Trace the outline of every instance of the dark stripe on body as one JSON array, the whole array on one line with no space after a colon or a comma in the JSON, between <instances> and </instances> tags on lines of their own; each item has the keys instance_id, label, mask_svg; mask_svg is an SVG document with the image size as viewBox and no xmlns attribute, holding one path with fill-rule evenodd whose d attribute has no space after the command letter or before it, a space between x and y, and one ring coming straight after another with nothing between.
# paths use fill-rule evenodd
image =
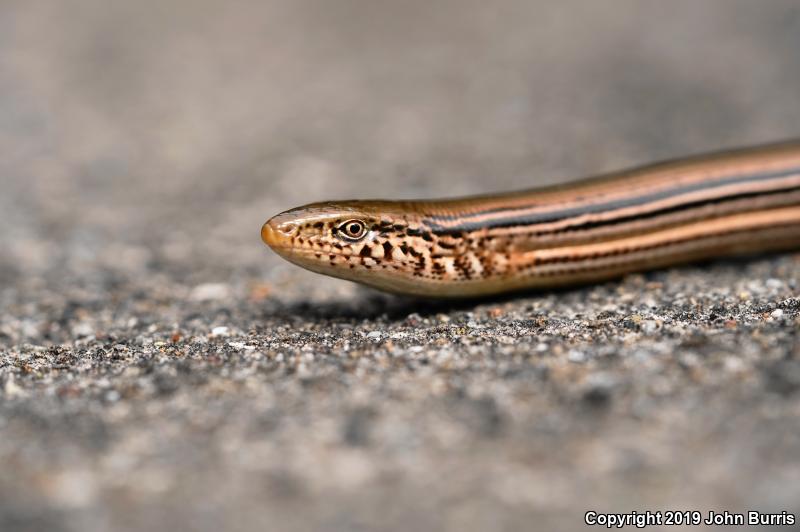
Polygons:
<instances>
[{"instance_id":1,"label":"dark stripe on body","mask_svg":"<svg viewBox=\"0 0 800 532\"><path fill-rule=\"evenodd\" d=\"M713 181L706 183L697 183L674 189L665 190L648 194L598 203L594 203L552 211L509 217L499 216L492 219L472 222L468 219L493 214L501 215L530 209L532 207L497 208L461 215L438 215L427 218L424 222L437 234L448 235L458 231L471 231L484 228L497 228L555 222L574 217L589 214L594 214L626 208L640 206L657 201L697 191L710 190L733 184L756 183L800 175L800 167L779 172L751 174ZM459 222L450 226L446 222Z\"/></svg>"},{"instance_id":2,"label":"dark stripe on body","mask_svg":"<svg viewBox=\"0 0 800 532\"><path fill-rule=\"evenodd\" d=\"M719 205L730 201L787 194L800 191L800 186L793 186L784 188L755 192L749 192L708 199L698 200L642 213L631 214L605 220L589 221L563 228L546 231L539 234L554 234L583 229L590 229L651 218L712 205ZM453 227L442 226L436 222L435 218L424 220L437 236L451 235L452 232L473 231L484 229L498 229L525 226L531 226L532 231L535 225L562 221L588 214L598 214L608 210L627 207L633 205L625 205L621 207L614 206L610 209L597 209L595 205L582 208L569 209L550 214L493 219L480 222L466 222ZM563 214L570 211L570 215ZM639 205L647 203L642 201Z\"/></svg>"},{"instance_id":3,"label":"dark stripe on body","mask_svg":"<svg viewBox=\"0 0 800 532\"><path fill-rule=\"evenodd\" d=\"M568 254L540 259L533 261L529 264L524 265L521 269L536 274L536 268L546 265L557 264L564 264L566 268L571 264L581 265L581 269L591 269L597 260L613 257L633 257L637 254L658 249L668 248L688 244L695 244L699 245L702 243L742 234L767 232L797 227L800 230L800 225L796 222L780 223L770 227L746 227L723 231L695 237L677 238L628 248L611 246L606 250L588 254ZM796 234L796 239L800 242L800 233ZM601 265L596 268L608 267L606 265Z\"/></svg>"}]
</instances>

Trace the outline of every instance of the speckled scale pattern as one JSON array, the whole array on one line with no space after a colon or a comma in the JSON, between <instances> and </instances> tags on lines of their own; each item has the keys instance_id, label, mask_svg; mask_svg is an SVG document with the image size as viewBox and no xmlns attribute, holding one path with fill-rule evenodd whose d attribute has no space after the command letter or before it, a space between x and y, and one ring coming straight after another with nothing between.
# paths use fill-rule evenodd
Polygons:
<instances>
[{"instance_id":1,"label":"speckled scale pattern","mask_svg":"<svg viewBox=\"0 0 800 532\"><path fill-rule=\"evenodd\" d=\"M292 247L301 252L312 254L315 259L326 261L331 268L351 270L357 268L402 271L415 278L442 282L449 281L468 281L502 275L520 270L511 264L509 249L514 248L512 243L522 237L499 239L479 231L468 235L458 234L440 234L415 221L391 219L369 220L369 231L375 235L368 241L351 243L337 240L333 233L335 228L348 220L344 217L325 222L308 222L301 225L301 232L319 231L317 235L291 237L290 242Z\"/></svg>"}]
</instances>

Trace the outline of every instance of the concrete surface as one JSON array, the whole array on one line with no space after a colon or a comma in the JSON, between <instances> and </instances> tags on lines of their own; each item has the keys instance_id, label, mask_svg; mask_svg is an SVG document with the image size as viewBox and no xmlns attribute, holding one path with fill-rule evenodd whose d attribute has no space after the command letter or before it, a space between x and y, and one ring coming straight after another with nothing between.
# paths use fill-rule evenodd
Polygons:
<instances>
[{"instance_id":1,"label":"concrete surface","mask_svg":"<svg viewBox=\"0 0 800 532\"><path fill-rule=\"evenodd\" d=\"M3 0L0 11L0 530L141 530L576 530L586 510L800 510L800 254L692 266L575 290L450 305L394 298L301 271L277 259L258 239L261 222L279 210L325 198L437 196L527 187L684 154L799 136L800 130L800 4L790 0L559 1L245 1L178 0L129 2Z\"/></svg>"}]
</instances>

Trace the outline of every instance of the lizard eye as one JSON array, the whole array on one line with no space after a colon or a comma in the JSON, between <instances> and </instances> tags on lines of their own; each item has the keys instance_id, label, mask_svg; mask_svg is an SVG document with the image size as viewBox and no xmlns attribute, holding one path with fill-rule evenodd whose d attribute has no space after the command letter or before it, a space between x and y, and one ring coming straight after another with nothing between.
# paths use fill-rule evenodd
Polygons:
<instances>
[{"instance_id":1,"label":"lizard eye","mask_svg":"<svg viewBox=\"0 0 800 532\"><path fill-rule=\"evenodd\" d=\"M353 219L344 222L338 226L336 230L339 236L348 241L358 241L366 235L367 231L366 225L360 220Z\"/></svg>"}]
</instances>

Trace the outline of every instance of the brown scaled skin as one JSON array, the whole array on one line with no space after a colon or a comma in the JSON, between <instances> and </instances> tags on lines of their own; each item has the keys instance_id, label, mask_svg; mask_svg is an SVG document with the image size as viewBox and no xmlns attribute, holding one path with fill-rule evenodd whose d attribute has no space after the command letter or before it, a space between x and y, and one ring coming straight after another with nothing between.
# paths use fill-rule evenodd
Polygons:
<instances>
[{"instance_id":1,"label":"brown scaled skin","mask_svg":"<svg viewBox=\"0 0 800 532\"><path fill-rule=\"evenodd\" d=\"M284 259L312 271L361 283L386 291L423 296L460 295L456 286L453 294L448 294L449 271L454 270L453 261L458 247L456 238L436 237L422 222L420 212L409 203L374 201L346 201L344 202L311 204L278 214L264 224L261 231L262 240ZM354 230L362 228L362 234Z\"/></svg>"},{"instance_id":2,"label":"brown scaled skin","mask_svg":"<svg viewBox=\"0 0 800 532\"><path fill-rule=\"evenodd\" d=\"M387 291L427 297L472 297L526 289L540 289L602 281L637 272L708 259L738 255L800 249L800 142L791 142L657 164L558 186L505 194L436 201L354 201L315 203L281 213L268 221L262 229L262 239L285 259L316 272L354 281Z\"/></svg>"}]
</instances>

